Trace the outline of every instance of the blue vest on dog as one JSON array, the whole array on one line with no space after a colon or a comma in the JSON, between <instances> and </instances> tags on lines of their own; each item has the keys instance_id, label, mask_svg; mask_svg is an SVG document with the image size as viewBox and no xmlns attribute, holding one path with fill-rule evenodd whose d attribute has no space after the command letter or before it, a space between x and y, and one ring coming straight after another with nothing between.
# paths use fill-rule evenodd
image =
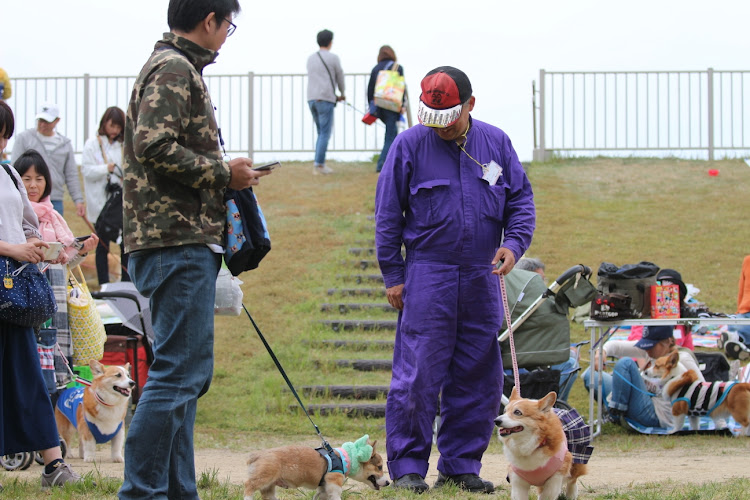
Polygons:
<instances>
[{"instance_id":1,"label":"blue vest on dog","mask_svg":"<svg viewBox=\"0 0 750 500\"><path fill-rule=\"evenodd\" d=\"M77 409L83 401L84 386L67 389L60 394L56 406L65 417L77 428ZM105 443L111 440L119 432L122 427L121 421L116 430L110 434L103 434L96 425L88 420L84 417L85 421L97 444Z\"/></svg>"}]
</instances>

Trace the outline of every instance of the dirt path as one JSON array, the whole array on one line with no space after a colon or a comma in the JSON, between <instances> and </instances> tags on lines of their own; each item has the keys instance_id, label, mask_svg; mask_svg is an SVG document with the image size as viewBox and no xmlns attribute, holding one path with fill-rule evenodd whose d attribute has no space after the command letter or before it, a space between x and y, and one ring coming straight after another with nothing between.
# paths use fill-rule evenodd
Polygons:
<instances>
[{"instance_id":1,"label":"dirt path","mask_svg":"<svg viewBox=\"0 0 750 500\"><path fill-rule=\"evenodd\" d=\"M589 466L589 474L582 481L584 497L589 488L599 492L610 489L627 487L633 484L652 482L662 482L669 479L682 483L686 482L697 483L728 478L750 476L750 454L743 450L730 454L710 454L700 451L696 453L688 452L684 449L674 449L624 454L596 450ZM222 482L227 479L232 483L241 484L244 480L246 454L220 449L201 449L196 451L196 470L198 475L203 471L218 470L217 479ZM97 453L100 460L96 465L73 457L68 460L79 473L97 469L105 476L122 477L123 465L109 462L109 450L101 447ZM505 484L507 462L502 454L488 454L484 456L482 476L498 485ZM17 474L35 481L39 476L42 467L34 463L28 470L2 474ZM431 485L437 477L435 466L438 457L436 453L432 459L427 481Z\"/></svg>"}]
</instances>

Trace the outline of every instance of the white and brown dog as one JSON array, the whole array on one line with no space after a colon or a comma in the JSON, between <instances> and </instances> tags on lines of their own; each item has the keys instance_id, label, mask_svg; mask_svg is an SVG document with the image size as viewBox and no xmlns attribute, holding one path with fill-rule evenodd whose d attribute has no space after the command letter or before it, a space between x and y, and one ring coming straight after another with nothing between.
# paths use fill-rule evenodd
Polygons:
<instances>
[{"instance_id":1,"label":"white and brown dog","mask_svg":"<svg viewBox=\"0 0 750 500\"><path fill-rule=\"evenodd\" d=\"M55 409L55 415L58 431L69 445L76 429L79 437L79 455L86 462L93 462L96 457L96 444L111 442L111 457L113 462L123 462L124 421L132 389L136 384L129 376L130 364L123 366L110 366L106 367L96 360L91 360L89 364L91 368L93 377L90 386L71 388L60 394Z\"/></svg>"},{"instance_id":2,"label":"white and brown dog","mask_svg":"<svg viewBox=\"0 0 750 500\"><path fill-rule=\"evenodd\" d=\"M662 396L672 403L672 415L675 417L672 432L682 430L684 425L685 417L689 417L691 430L699 429L700 416L707 415L713 419L718 429L725 426L724 419L730 414L742 428L739 435L750 436L750 384L730 382L702 382L694 370L688 370L679 360L679 353L676 351L653 361L645 371L646 376L661 379L663 383Z\"/></svg>"},{"instance_id":3,"label":"white and brown dog","mask_svg":"<svg viewBox=\"0 0 750 500\"><path fill-rule=\"evenodd\" d=\"M498 428L498 436L503 445L505 455L510 463L508 477L511 487L511 500L528 500L531 486L537 486L539 500L556 500L563 492L569 500L577 498L577 479L588 471L585 463L574 463L572 455L568 448L567 441L562 422L553 409L556 399L556 393L552 392L540 400L520 398L514 386L504 413L495 419L495 424Z\"/></svg>"},{"instance_id":4,"label":"white and brown dog","mask_svg":"<svg viewBox=\"0 0 750 500\"><path fill-rule=\"evenodd\" d=\"M318 490L313 498L323 500L340 500L343 484L348 476L377 490L388 485L389 481L384 476L382 457L375 450L377 441L369 444L367 434L354 443L348 442L330 452L323 448L314 449L306 446L283 446L251 454L248 460L248 477L244 484L244 500L251 500L255 491L260 491L262 500L276 500L275 487L294 488L302 487Z\"/></svg>"}]
</instances>

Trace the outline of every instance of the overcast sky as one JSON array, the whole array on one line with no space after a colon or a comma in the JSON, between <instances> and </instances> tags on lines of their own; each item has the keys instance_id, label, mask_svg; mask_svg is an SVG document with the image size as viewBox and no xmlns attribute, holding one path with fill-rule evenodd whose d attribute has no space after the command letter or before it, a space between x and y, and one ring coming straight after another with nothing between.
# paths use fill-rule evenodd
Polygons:
<instances>
[{"instance_id":1,"label":"overcast sky","mask_svg":"<svg viewBox=\"0 0 750 500\"><path fill-rule=\"evenodd\" d=\"M304 73L306 58L317 49L314 36L324 27L334 32L333 52L339 55L345 72L369 72L375 63L379 46L391 44L403 66L412 96L417 97L421 76L438 65L453 65L468 73L477 100L473 116L506 130L523 161L531 159L533 145L531 103L531 82L538 79L539 71L666 70L750 70L750 0L634 0L623 2L584 0L462 0L380 2L353 0L283 0L256 2L240 0L243 11L235 20L238 29L221 50L217 63L208 69L207 74ZM166 16L168 0L3 0L0 11L3 39L0 64L12 77L92 75L136 75L163 32L167 31ZM397 12L382 12L391 7Z\"/></svg>"}]
</instances>

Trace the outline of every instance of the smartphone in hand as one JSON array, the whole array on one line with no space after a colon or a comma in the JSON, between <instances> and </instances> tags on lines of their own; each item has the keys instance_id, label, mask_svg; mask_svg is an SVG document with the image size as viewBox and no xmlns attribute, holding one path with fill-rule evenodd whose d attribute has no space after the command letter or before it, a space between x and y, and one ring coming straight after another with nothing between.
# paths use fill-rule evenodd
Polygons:
<instances>
[{"instance_id":1,"label":"smartphone in hand","mask_svg":"<svg viewBox=\"0 0 750 500\"><path fill-rule=\"evenodd\" d=\"M254 166L253 165L252 170L261 171L273 170L281 166L281 162L277 161L275 162L274 162L258 166Z\"/></svg>"}]
</instances>

